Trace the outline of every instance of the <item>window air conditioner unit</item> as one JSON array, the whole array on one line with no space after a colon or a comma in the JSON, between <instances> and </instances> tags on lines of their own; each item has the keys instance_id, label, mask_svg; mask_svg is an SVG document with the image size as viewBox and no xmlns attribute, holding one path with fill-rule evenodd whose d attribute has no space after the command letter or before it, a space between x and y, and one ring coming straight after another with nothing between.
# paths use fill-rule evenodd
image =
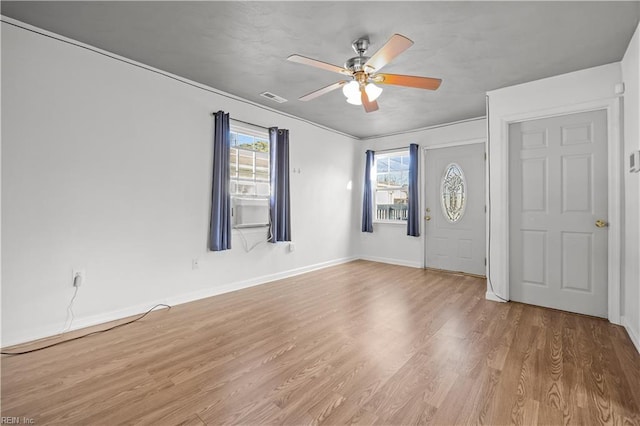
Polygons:
<instances>
[{"instance_id":1,"label":"window air conditioner unit","mask_svg":"<svg viewBox=\"0 0 640 426\"><path fill-rule=\"evenodd\" d=\"M269 224L269 199L239 198L232 198L232 206L233 226L237 228L254 227L265 226Z\"/></svg>"}]
</instances>

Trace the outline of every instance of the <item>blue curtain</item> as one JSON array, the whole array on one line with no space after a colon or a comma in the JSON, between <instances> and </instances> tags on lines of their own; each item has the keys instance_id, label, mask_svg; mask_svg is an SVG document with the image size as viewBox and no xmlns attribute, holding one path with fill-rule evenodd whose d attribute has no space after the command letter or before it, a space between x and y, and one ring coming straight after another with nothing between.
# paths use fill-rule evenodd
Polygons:
<instances>
[{"instance_id":1,"label":"blue curtain","mask_svg":"<svg viewBox=\"0 0 640 426\"><path fill-rule=\"evenodd\" d=\"M219 251L226 250L231 248L231 217L230 204L229 181L230 132L229 121L229 114L220 111L215 114L215 124L213 150L213 173L209 247L211 251Z\"/></svg>"},{"instance_id":2,"label":"blue curtain","mask_svg":"<svg viewBox=\"0 0 640 426\"><path fill-rule=\"evenodd\" d=\"M269 131L270 171L271 186L270 207L270 242L275 243L279 241L291 241L290 197L289 178L289 130L272 127Z\"/></svg>"},{"instance_id":3,"label":"blue curtain","mask_svg":"<svg viewBox=\"0 0 640 426\"><path fill-rule=\"evenodd\" d=\"M363 205L362 220L362 232L373 232L373 198L371 178L371 172L374 164L375 152L367 149L366 154L365 166L364 183Z\"/></svg>"},{"instance_id":4,"label":"blue curtain","mask_svg":"<svg viewBox=\"0 0 640 426\"><path fill-rule=\"evenodd\" d=\"M408 191L409 189L408 204L408 212L407 235L417 237L420 235L419 230L420 221L419 198L418 182L419 178L419 170L418 166L419 162L419 146L416 144L410 144L409 176Z\"/></svg>"}]
</instances>

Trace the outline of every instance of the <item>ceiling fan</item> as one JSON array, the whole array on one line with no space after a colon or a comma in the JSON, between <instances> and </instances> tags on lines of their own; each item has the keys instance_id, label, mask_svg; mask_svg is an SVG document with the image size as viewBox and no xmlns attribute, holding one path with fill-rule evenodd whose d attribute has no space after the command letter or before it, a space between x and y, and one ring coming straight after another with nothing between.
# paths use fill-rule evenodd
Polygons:
<instances>
[{"instance_id":1,"label":"ceiling fan","mask_svg":"<svg viewBox=\"0 0 640 426\"><path fill-rule=\"evenodd\" d=\"M431 90L437 90L441 83L441 79L425 77L394 74L379 73L382 68L400 54L413 45L413 41L399 34L394 34L386 43L386 44L370 57L365 55L370 43L367 37L360 38L352 42L352 47L358 56L348 59L342 67L295 54L288 57L289 61L311 66L338 73L351 77L350 81L342 80L307 94L298 99L302 101L308 101L342 87L344 94L347 98L347 102L356 105L363 105L366 113L378 110L378 105L376 100L383 90L374 83L403 86Z\"/></svg>"}]
</instances>

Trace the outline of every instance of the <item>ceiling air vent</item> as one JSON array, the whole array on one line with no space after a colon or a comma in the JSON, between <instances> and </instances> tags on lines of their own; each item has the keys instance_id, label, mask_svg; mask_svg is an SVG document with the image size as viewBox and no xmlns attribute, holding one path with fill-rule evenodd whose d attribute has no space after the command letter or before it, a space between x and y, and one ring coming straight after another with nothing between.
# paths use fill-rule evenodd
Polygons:
<instances>
[{"instance_id":1,"label":"ceiling air vent","mask_svg":"<svg viewBox=\"0 0 640 426\"><path fill-rule=\"evenodd\" d=\"M287 102L287 100L281 97L270 92L267 91L262 93L261 92L260 96L267 98L274 101L278 103L282 103Z\"/></svg>"}]
</instances>

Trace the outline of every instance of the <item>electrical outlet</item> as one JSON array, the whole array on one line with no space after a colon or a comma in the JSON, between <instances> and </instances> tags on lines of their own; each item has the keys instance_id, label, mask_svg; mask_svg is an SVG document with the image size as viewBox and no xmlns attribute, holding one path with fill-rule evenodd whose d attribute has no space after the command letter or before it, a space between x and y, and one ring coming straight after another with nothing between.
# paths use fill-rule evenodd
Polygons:
<instances>
[{"instance_id":1,"label":"electrical outlet","mask_svg":"<svg viewBox=\"0 0 640 426\"><path fill-rule=\"evenodd\" d=\"M199 268L199 259L195 258L193 259L192 260L192 270L200 269Z\"/></svg>"},{"instance_id":2,"label":"electrical outlet","mask_svg":"<svg viewBox=\"0 0 640 426\"><path fill-rule=\"evenodd\" d=\"M295 250L295 243L291 242L289 242L288 248L289 252L294 252Z\"/></svg>"},{"instance_id":3,"label":"electrical outlet","mask_svg":"<svg viewBox=\"0 0 640 426\"><path fill-rule=\"evenodd\" d=\"M83 269L76 269L74 268L72 272L72 283L73 287L80 287L80 286L85 284L86 282L86 271Z\"/></svg>"}]
</instances>

